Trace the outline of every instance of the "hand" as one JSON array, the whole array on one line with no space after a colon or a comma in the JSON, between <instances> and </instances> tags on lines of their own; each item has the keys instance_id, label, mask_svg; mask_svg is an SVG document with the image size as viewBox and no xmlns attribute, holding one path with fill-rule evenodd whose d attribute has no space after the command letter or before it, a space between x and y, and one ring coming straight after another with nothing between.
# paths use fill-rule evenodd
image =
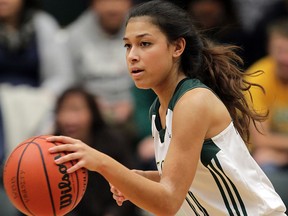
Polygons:
<instances>
[{"instance_id":1,"label":"hand","mask_svg":"<svg viewBox=\"0 0 288 216\"><path fill-rule=\"evenodd\" d=\"M116 188L111 184L109 182L110 188L111 193L112 191L113 197L115 200L118 206L122 206L123 202L127 200L123 194Z\"/></svg>"},{"instance_id":2,"label":"hand","mask_svg":"<svg viewBox=\"0 0 288 216\"><path fill-rule=\"evenodd\" d=\"M111 193L112 191L113 197L115 200L118 206L122 206L123 202L127 200L128 200L122 193L121 191L120 191L114 186L110 183L109 182L110 188ZM139 175L140 175L144 176L144 172L141 170L132 169L131 171L132 171L138 174Z\"/></svg>"},{"instance_id":3,"label":"hand","mask_svg":"<svg viewBox=\"0 0 288 216\"><path fill-rule=\"evenodd\" d=\"M58 164L60 164L65 163L69 161L74 160L78 161L78 162L67 170L68 173L71 173L83 167L87 168L89 170L97 171L97 165L99 165L100 164L96 162L101 158L101 153L79 140L64 136L53 136L47 138L47 141L59 143L63 143L60 145L50 148L49 151L50 153L65 152L70 152L66 155L61 157L54 161Z\"/></svg>"}]
</instances>

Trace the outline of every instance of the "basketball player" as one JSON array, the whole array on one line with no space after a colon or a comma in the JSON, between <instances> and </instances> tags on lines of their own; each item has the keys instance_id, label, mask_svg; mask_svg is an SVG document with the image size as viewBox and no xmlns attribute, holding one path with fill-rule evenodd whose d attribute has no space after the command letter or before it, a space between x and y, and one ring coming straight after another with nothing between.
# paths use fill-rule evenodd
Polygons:
<instances>
[{"instance_id":1,"label":"basketball player","mask_svg":"<svg viewBox=\"0 0 288 216\"><path fill-rule=\"evenodd\" d=\"M92 148L80 141L67 137L49 137L49 141L61 142L67 144L51 148L50 153L64 151L72 152L54 162L63 163L70 160L79 160L76 164L67 171L72 172L82 167L98 172L110 183L114 198L120 206L124 200L129 200L140 207L158 216L225 215L271 215L278 216L285 215L285 207L268 179L250 155L244 142L248 137L248 129L249 121L263 120L265 116L258 115L249 110L242 91L249 88L253 84L242 81L242 73L237 66L241 59L233 52L231 47L213 45L199 35L191 25L191 21L186 13L171 3L156 0L145 3L132 9L128 18L124 40L128 68L132 78L138 88L151 88L158 96L151 108L152 131L155 142L155 152L158 171L131 171L110 157Z\"/></svg>"}]
</instances>

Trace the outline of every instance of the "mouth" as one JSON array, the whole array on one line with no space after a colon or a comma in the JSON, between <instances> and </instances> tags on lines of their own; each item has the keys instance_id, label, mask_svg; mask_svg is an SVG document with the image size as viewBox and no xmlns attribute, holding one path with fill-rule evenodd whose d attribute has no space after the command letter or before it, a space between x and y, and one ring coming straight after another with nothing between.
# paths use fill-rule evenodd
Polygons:
<instances>
[{"instance_id":1,"label":"mouth","mask_svg":"<svg viewBox=\"0 0 288 216\"><path fill-rule=\"evenodd\" d=\"M134 74L140 73L144 71L145 70L137 69L133 69L131 73Z\"/></svg>"}]
</instances>

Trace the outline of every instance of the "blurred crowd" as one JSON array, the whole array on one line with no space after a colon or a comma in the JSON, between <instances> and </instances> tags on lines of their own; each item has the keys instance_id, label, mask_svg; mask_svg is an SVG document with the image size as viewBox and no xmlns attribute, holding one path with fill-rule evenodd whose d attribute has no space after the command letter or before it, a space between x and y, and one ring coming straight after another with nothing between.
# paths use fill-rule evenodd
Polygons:
<instances>
[{"instance_id":1,"label":"blurred crowd","mask_svg":"<svg viewBox=\"0 0 288 216\"><path fill-rule=\"evenodd\" d=\"M122 41L125 25L125 18L130 8L145 1L143 0L0 0L0 177L5 160L18 143L34 135L47 134L65 135L80 139L111 156L131 169L156 169L154 161L153 142L150 132L149 108L155 98L155 94L150 90L142 90L135 87L127 71L125 59L125 49ZM174 0L170 0L190 13L194 24L205 35L216 43L233 44L239 47L236 52L243 58L243 74L259 70L264 71L261 75L250 80L264 86L266 95L259 88L251 89L252 102L247 94L248 100L255 111L264 112L269 111L267 120L260 125L261 133L258 133L251 124L251 153L267 175L287 206L288 204L288 189L286 185L288 178L288 0ZM116 205L109 191L109 184L99 175L89 172L89 184L83 200L69 215L120 216L137 216L150 215L128 202L121 208ZM9 201L5 193L2 182L0 182L0 215L14 216L21 215Z\"/></svg>"}]
</instances>

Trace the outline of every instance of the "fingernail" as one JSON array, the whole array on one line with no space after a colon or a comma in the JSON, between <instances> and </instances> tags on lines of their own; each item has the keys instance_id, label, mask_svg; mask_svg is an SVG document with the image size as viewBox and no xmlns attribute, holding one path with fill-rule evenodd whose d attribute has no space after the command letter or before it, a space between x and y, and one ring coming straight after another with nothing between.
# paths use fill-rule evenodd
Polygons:
<instances>
[{"instance_id":1,"label":"fingernail","mask_svg":"<svg viewBox=\"0 0 288 216\"><path fill-rule=\"evenodd\" d=\"M55 161L54 159L55 163L58 163L56 164L60 163L60 159L56 159Z\"/></svg>"},{"instance_id":2,"label":"fingernail","mask_svg":"<svg viewBox=\"0 0 288 216\"><path fill-rule=\"evenodd\" d=\"M51 148L50 148L47 150L51 153L55 152L54 151L53 147Z\"/></svg>"}]
</instances>

